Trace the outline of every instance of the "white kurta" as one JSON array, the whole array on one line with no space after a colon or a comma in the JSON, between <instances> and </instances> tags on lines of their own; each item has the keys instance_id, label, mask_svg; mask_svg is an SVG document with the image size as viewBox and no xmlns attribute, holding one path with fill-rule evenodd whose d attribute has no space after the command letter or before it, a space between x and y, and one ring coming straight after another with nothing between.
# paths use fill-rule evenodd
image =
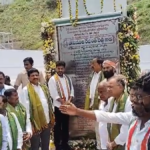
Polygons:
<instances>
[{"instance_id":1,"label":"white kurta","mask_svg":"<svg viewBox=\"0 0 150 150\"><path fill-rule=\"evenodd\" d=\"M45 96L44 92L39 84L38 86L32 84L32 86L33 86L35 91L38 95L40 99L44 112L46 119L47 123L51 122L50 121L49 113L49 109L47 99ZM28 113L29 117L30 115L30 102L28 92L27 86L23 88L23 99L22 103L26 109Z\"/></svg>"},{"instance_id":2,"label":"white kurta","mask_svg":"<svg viewBox=\"0 0 150 150\"><path fill-rule=\"evenodd\" d=\"M49 86L50 93L53 99L53 104L54 106L59 108L61 105L62 104L58 101L56 100L60 98L60 96L59 96L57 88L56 83L54 76L52 76L49 81L48 84L48 88ZM60 81L62 85L62 89L63 87L65 97L68 98L68 94L66 80L64 76L62 77L58 76ZM74 97L74 90L71 79L70 78L71 83L71 87L70 96ZM65 100L68 101L68 99Z\"/></svg>"},{"instance_id":3,"label":"white kurta","mask_svg":"<svg viewBox=\"0 0 150 150\"><path fill-rule=\"evenodd\" d=\"M94 112L96 116L97 121L100 122L112 123L116 124L120 124L127 125L128 127L129 132L131 128L135 123L135 121L132 120L136 120L138 121L138 124L133 134L131 142L130 150L141 150L141 144L145 136L149 129L150 125L150 120L146 122L144 127L141 131L140 129L141 121L139 120L134 116L133 116L132 112L122 113L114 113L104 112L97 110L94 111ZM129 133L128 131L125 132ZM133 123L131 122L133 121ZM127 150L127 148L125 149ZM146 149L148 150L148 148Z\"/></svg>"},{"instance_id":4,"label":"white kurta","mask_svg":"<svg viewBox=\"0 0 150 150\"><path fill-rule=\"evenodd\" d=\"M11 114L14 116L18 131L18 138L17 145L17 149L21 149L23 145L23 133L21 127L17 118L15 114L13 113ZM13 145L12 141L13 142L11 134L11 131L8 119L6 116L7 125L7 129L8 133L7 132L8 138L8 143L10 150L12 150Z\"/></svg>"},{"instance_id":5,"label":"white kurta","mask_svg":"<svg viewBox=\"0 0 150 150\"><path fill-rule=\"evenodd\" d=\"M116 140L114 140L117 145L124 145L126 142L127 137L128 133L128 126L124 125L122 125L120 129L120 134L114 139ZM129 96L126 102L124 112L129 112L133 109L131 107L131 102ZM116 112L117 104L115 103L113 108L113 112Z\"/></svg>"},{"instance_id":6,"label":"white kurta","mask_svg":"<svg viewBox=\"0 0 150 150\"><path fill-rule=\"evenodd\" d=\"M26 128L25 129L27 130L25 132L29 133L30 135L32 135L32 126L31 126L30 115L29 114L28 111L26 111ZM17 110L16 110L17 111ZM24 131L23 131L24 132Z\"/></svg>"},{"instance_id":7,"label":"white kurta","mask_svg":"<svg viewBox=\"0 0 150 150\"><path fill-rule=\"evenodd\" d=\"M90 85L90 95L91 103L90 101L90 106L91 108L94 103L94 100L96 88L99 81L99 78L101 74L101 71L97 73L95 72L94 72Z\"/></svg>"},{"instance_id":8,"label":"white kurta","mask_svg":"<svg viewBox=\"0 0 150 150\"><path fill-rule=\"evenodd\" d=\"M99 133L101 136L100 137L101 149L107 149L107 144L109 140L109 137L107 127L107 123L103 122L100 122L99 125ZM108 112L109 111L110 103L112 99L113 98L109 98L108 101L107 105L106 106L106 102L101 100L100 107L99 105L99 110L106 112Z\"/></svg>"},{"instance_id":9,"label":"white kurta","mask_svg":"<svg viewBox=\"0 0 150 150\"><path fill-rule=\"evenodd\" d=\"M14 89L14 87L13 86L9 86L4 84L4 88L1 90L0 91L0 95L4 95L4 92L9 89Z\"/></svg>"},{"instance_id":10,"label":"white kurta","mask_svg":"<svg viewBox=\"0 0 150 150\"><path fill-rule=\"evenodd\" d=\"M1 150L7 150L8 141L7 140L8 136L7 123L6 118L2 115L0 113L0 120L2 128L2 145Z\"/></svg>"}]
</instances>

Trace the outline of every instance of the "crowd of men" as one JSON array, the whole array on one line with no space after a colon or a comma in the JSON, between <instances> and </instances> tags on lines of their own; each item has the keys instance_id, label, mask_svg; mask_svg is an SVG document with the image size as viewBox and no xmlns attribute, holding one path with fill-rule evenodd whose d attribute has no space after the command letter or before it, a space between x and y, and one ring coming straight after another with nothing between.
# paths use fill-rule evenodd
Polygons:
<instances>
[{"instance_id":1,"label":"crowd of men","mask_svg":"<svg viewBox=\"0 0 150 150\"><path fill-rule=\"evenodd\" d=\"M54 124L54 143L57 150L69 150L71 149L68 143L69 139L69 115L76 115L88 118L96 121L95 126L96 139L97 145L96 149L101 150L149 150L150 148L149 144L150 126L150 73L143 74L133 85L129 92L127 86L127 79L122 75L116 73L116 65L113 61L107 60L103 61L102 59L95 58L90 62L90 66L93 71L89 78L88 89L86 89L85 110L77 108L72 104L72 100L75 99L72 79L65 74L66 63L62 61L56 61L56 73L48 79L45 79L40 71L33 67L34 63L33 58L29 57L23 60L25 70L19 74L16 80L15 85L11 85L9 76L5 76L4 72L0 72L0 150L37 150L41 147L42 150L49 150L50 135L50 131ZM20 85L22 85L22 93L20 98L18 95L17 90Z\"/></svg>"}]
</instances>

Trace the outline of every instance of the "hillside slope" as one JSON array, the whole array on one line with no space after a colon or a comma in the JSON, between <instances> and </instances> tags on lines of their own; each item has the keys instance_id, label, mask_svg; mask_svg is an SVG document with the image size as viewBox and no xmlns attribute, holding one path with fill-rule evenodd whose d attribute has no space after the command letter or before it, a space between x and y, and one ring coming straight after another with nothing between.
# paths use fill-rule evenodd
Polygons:
<instances>
[{"instance_id":1,"label":"hillside slope","mask_svg":"<svg viewBox=\"0 0 150 150\"><path fill-rule=\"evenodd\" d=\"M150 44L150 0L129 0L129 3L127 4L131 5L131 4L135 6L136 7L137 7L138 24L138 28L140 37L140 43L138 43L142 45L149 44Z\"/></svg>"},{"instance_id":2,"label":"hillside slope","mask_svg":"<svg viewBox=\"0 0 150 150\"><path fill-rule=\"evenodd\" d=\"M45 0L37 0L33 2L34 1L27 0L29 1L21 0L16 0L12 5L5 7L6 8L2 7L0 9L0 32L8 32L12 29L14 36L15 41L20 42L20 48L23 49L37 49L41 48L42 44L42 41L40 36L40 32L41 22L43 18L56 18L56 10L52 10L48 9ZM133 4L137 7L138 19L138 26L139 32L141 39L140 44L150 44L150 0L129 0L129 5Z\"/></svg>"},{"instance_id":3,"label":"hillside slope","mask_svg":"<svg viewBox=\"0 0 150 150\"><path fill-rule=\"evenodd\" d=\"M16 0L12 5L5 7L6 8L1 7L0 16L0 32L10 32L11 28L13 33L15 41L20 42L21 42L20 48L25 49L37 49L41 47L42 45L41 36L40 34L41 22L43 18L54 18L56 17L56 13L55 10L52 10L48 9L46 4L45 0L37 0L33 2L29 1L26 2L25 0ZM2 9L4 10L2 13Z\"/></svg>"}]
</instances>

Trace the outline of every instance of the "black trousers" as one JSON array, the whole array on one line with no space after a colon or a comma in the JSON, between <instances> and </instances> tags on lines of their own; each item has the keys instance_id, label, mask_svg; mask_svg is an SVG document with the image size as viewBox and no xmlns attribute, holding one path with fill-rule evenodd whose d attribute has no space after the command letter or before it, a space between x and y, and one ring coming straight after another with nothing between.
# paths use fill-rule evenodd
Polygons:
<instances>
[{"instance_id":1,"label":"black trousers","mask_svg":"<svg viewBox=\"0 0 150 150\"><path fill-rule=\"evenodd\" d=\"M55 107L55 112L54 110L55 115L55 119L54 134L54 143L56 147L56 150L60 150L61 149L60 146L61 145L64 150L68 146L69 134L69 115L62 114L59 109L60 108Z\"/></svg>"},{"instance_id":2,"label":"black trousers","mask_svg":"<svg viewBox=\"0 0 150 150\"><path fill-rule=\"evenodd\" d=\"M49 150L50 135L50 127L48 128L43 130L40 134L34 135L32 136L31 141L31 150L39 150L40 144L41 141L41 149L44 150Z\"/></svg>"}]
</instances>

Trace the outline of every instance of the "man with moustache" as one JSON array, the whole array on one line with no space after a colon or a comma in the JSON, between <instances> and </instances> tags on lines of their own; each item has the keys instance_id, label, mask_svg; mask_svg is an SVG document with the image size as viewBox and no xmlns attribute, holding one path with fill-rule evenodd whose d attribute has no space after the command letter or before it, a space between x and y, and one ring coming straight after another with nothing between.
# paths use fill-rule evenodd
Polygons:
<instances>
[{"instance_id":1,"label":"man with moustache","mask_svg":"<svg viewBox=\"0 0 150 150\"><path fill-rule=\"evenodd\" d=\"M129 126L128 130L128 136L125 149L128 150L149 150L150 148L150 73L148 73L136 80L130 91L130 97L132 104L132 114L131 112L125 113L119 112L121 113L115 113L103 112L98 110L92 111L88 111L77 108L72 104L60 106L62 107L60 109L63 113L71 115L76 115L88 118L100 122L104 122L116 124L122 124L127 125ZM109 148L112 150L113 148L114 147Z\"/></svg>"},{"instance_id":2,"label":"man with moustache","mask_svg":"<svg viewBox=\"0 0 150 150\"><path fill-rule=\"evenodd\" d=\"M107 87L108 86L107 81L104 80L98 84L98 93L100 97L101 101L100 103L99 110L107 112L109 111L109 107L112 99L110 98ZM108 132L107 127L107 123L103 122L101 122L99 123L99 127L98 134L100 134L101 135L99 140L100 144L100 150L107 150L107 143L109 140Z\"/></svg>"},{"instance_id":3,"label":"man with moustache","mask_svg":"<svg viewBox=\"0 0 150 150\"><path fill-rule=\"evenodd\" d=\"M23 89L29 82L27 72L27 71L33 68L34 62L33 58L32 57L28 57L23 60L25 70L24 70L20 73L19 73L15 82L15 86L14 84L16 91L21 84ZM45 82L42 72L39 72L39 81L41 84L45 84Z\"/></svg>"},{"instance_id":4,"label":"man with moustache","mask_svg":"<svg viewBox=\"0 0 150 150\"><path fill-rule=\"evenodd\" d=\"M14 88L13 87L5 84L5 74L4 73L0 71L0 95L4 95L5 90L10 89Z\"/></svg>"},{"instance_id":5,"label":"man with moustache","mask_svg":"<svg viewBox=\"0 0 150 150\"><path fill-rule=\"evenodd\" d=\"M107 80L114 76L116 72L116 65L113 61L107 60L106 59L103 63L103 73L106 80Z\"/></svg>"},{"instance_id":6,"label":"man with moustache","mask_svg":"<svg viewBox=\"0 0 150 150\"><path fill-rule=\"evenodd\" d=\"M125 76L120 75L116 75L112 77L108 80L108 89L109 95L113 97L111 102L110 105L109 112L127 112L131 111L131 104L128 95L126 87L126 81L124 77ZM107 124L108 128L110 142L109 143L110 147L113 147L113 150L124 150L124 144L126 143L126 139L127 135L128 127L123 125L121 126L113 124Z\"/></svg>"},{"instance_id":7,"label":"man with moustache","mask_svg":"<svg viewBox=\"0 0 150 150\"><path fill-rule=\"evenodd\" d=\"M55 117L54 136L54 142L56 149L57 150L70 150L70 148L68 144L69 136L69 115L62 114L59 109L59 107L63 104L70 102L71 102L74 96L74 90L71 79L65 74L64 75L66 65L65 62L61 61L57 61L56 64L56 74L50 78L48 85L49 87L50 93L53 99L54 111Z\"/></svg>"},{"instance_id":8,"label":"man with moustache","mask_svg":"<svg viewBox=\"0 0 150 150\"><path fill-rule=\"evenodd\" d=\"M107 83L108 83L108 90L109 96L111 96L113 97L110 104L109 108L109 112L129 112L131 109L131 104L129 100L127 91L126 90L126 81L124 81L124 79L121 75L117 75L110 78ZM108 140L109 144L109 148L112 147L113 149L114 150L124 150L124 143L125 145L128 129L128 127L124 125L120 126L120 125L111 124L107 124L109 136L110 142Z\"/></svg>"},{"instance_id":9,"label":"man with moustache","mask_svg":"<svg viewBox=\"0 0 150 150\"><path fill-rule=\"evenodd\" d=\"M103 74L102 69L103 60L98 58L94 58L91 62L91 68L93 71L89 78L89 81L88 86L89 84L87 91L85 101L85 109L87 110L91 109L95 110L98 109L99 105L99 102L100 100L98 96L98 83L102 81L104 78Z\"/></svg>"},{"instance_id":10,"label":"man with moustache","mask_svg":"<svg viewBox=\"0 0 150 150\"><path fill-rule=\"evenodd\" d=\"M3 100L7 100L6 99L4 96L0 95L0 150L7 150L8 140L7 139L8 137L7 136L8 132L7 127L7 123L5 117L3 115Z\"/></svg>"},{"instance_id":11,"label":"man with moustache","mask_svg":"<svg viewBox=\"0 0 150 150\"><path fill-rule=\"evenodd\" d=\"M14 113L16 115L19 122L22 130L23 132L23 145L22 150L29 150L30 146L30 142L29 141L32 135L32 129L30 120L29 115L26 110L24 106L19 102L19 99L17 91L14 89L10 89L6 90L4 94L7 98L7 108L6 106L7 111Z\"/></svg>"},{"instance_id":12,"label":"man with moustache","mask_svg":"<svg viewBox=\"0 0 150 150\"><path fill-rule=\"evenodd\" d=\"M50 132L50 122L54 121L53 120L53 112L52 103L49 91L46 85L43 85L39 83L39 76L40 74L38 70L34 68L30 69L27 73L28 74L28 78L30 82L23 88L23 95L24 99L23 104L25 107L27 111L27 112L30 116L30 120L31 122L33 135L31 139L31 149L34 150L39 150L40 144L40 140L41 142L41 149L44 150L49 150Z\"/></svg>"},{"instance_id":13,"label":"man with moustache","mask_svg":"<svg viewBox=\"0 0 150 150\"><path fill-rule=\"evenodd\" d=\"M7 138L7 150L20 150L22 149L23 141L23 134L18 120L15 114L11 112L6 109L7 103L7 98L1 95L0 96L0 113L5 116L6 122Z\"/></svg>"},{"instance_id":14,"label":"man with moustache","mask_svg":"<svg viewBox=\"0 0 150 150\"><path fill-rule=\"evenodd\" d=\"M98 58L94 58L91 62L91 68L93 71L89 78L89 82L88 85L89 85L86 93L85 104L85 109L87 110L91 109L94 110L98 110L99 108L100 99L98 95L98 83L104 80L103 71L102 73L102 68L103 60ZM99 127L98 127L99 125L96 121L95 125L95 129L97 144L97 149L100 149L100 137L98 131Z\"/></svg>"}]
</instances>

